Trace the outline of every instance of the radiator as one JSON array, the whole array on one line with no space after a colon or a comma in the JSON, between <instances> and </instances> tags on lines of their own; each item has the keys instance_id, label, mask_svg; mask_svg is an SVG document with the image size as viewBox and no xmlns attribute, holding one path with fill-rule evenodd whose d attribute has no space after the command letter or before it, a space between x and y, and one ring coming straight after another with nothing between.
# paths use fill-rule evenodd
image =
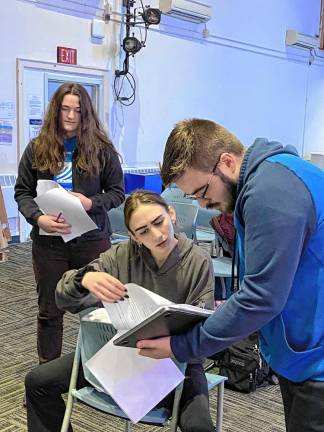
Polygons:
<instances>
[{"instance_id":1,"label":"radiator","mask_svg":"<svg viewBox=\"0 0 324 432\"><path fill-rule=\"evenodd\" d=\"M145 166L141 167L123 167L123 170L124 174L129 173L159 173L160 171L158 166Z\"/></svg>"},{"instance_id":2,"label":"radiator","mask_svg":"<svg viewBox=\"0 0 324 432\"><path fill-rule=\"evenodd\" d=\"M14 199L14 187L16 180L16 175L10 174L4 174L0 175L0 182L1 188L3 195L8 219L10 218L14 218L18 217L18 210L17 205Z\"/></svg>"},{"instance_id":3,"label":"radiator","mask_svg":"<svg viewBox=\"0 0 324 432\"><path fill-rule=\"evenodd\" d=\"M1 189L3 196L5 204L7 216L8 218L11 236L15 236L19 235L19 228L18 209L17 205L14 199L14 187L16 180L16 174L0 174L0 181Z\"/></svg>"}]
</instances>

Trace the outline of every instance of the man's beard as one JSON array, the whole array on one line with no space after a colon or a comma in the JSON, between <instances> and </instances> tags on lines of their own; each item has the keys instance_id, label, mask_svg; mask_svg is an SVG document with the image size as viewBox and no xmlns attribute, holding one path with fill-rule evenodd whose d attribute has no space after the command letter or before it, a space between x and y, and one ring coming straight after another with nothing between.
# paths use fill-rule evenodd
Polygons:
<instances>
[{"instance_id":1,"label":"man's beard","mask_svg":"<svg viewBox=\"0 0 324 432\"><path fill-rule=\"evenodd\" d=\"M215 208L220 210L221 211L226 213L229 214L234 212L237 196L237 183L226 176L219 170L218 170L214 173L220 177L225 187L227 192L227 196L228 200L225 204L225 208L220 209L220 207L221 203L217 202L212 202L206 205L206 209L211 209Z\"/></svg>"}]
</instances>

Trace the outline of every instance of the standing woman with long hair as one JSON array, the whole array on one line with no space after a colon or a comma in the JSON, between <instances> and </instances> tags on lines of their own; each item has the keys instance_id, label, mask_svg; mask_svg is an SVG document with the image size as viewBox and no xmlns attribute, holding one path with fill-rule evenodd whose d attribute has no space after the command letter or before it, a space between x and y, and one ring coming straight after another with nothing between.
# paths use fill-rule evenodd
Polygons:
<instances>
[{"instance_id":1,"label":"standing woman with long hair","mask_svg":"<svg viewBox=\"0 0 324 432\"><path fill-rule=\"evenodd\" d=\"M119 206L124 199L123 175L117 151L103 129L87 92L81 85L73 83L65 83L57 89L51 100L39 135L28 144L19 163L18 176L15 188L15 196L19 210L33 227L31 234L33 266L37 285L38 300L37 347L40 364L61 356L63 328L63 313L56 306L54 293L58 281L67 270L84 266L110 247L110 239L111 229L107 213L109 209ZM35 202L37 182L40 179L50 179L55 181L80 199L81 204L98 228L65 243L60 235L69 232L71 228L62 215L45 215ZM53 235L39 235L40 228L46 232Z\"/></svg>"}]
</instances>

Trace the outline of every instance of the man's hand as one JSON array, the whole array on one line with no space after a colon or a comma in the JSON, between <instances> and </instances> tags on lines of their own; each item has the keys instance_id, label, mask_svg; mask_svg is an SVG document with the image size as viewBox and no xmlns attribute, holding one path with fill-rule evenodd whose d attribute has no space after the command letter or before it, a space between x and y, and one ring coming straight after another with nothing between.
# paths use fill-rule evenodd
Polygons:
<instances>
[{"instance_id":1,"label":"man's hand","mask_svg":"<svg viewBox=\"0 0 324 432\"><path fill-rule=\"evenodd\" d=\"M120 281L109 274L104 272L87 272L83 277L81 282L82 286L87 289L101 301L109 303L113 303L119 300L123 300L127 293L127 288Z\"/></svg>"},{"instance_id":2,"label":"man's hand","mask_svg":"<svg viewBox=\"0 0 324 432\"><path fill-rule=\"evenodd\" d=\"M44 230L45 232L50 233L69 234L71 231L71 225L67 223L65 223L65 219L61 216L57 221L57 216L49 215L42 215L38 217L37 222L38 226Z\"/></svg>"},{"instance_id":3,"label":"man's hand","mask_svg":"<svg viewBox=\"0 0 324 432\"><path fill-rule=\"evenodd\" d=\"M80 199L80 201L83 207L86 211L89 211L92 207L92 203L91 199L90 199L81 193L76 192L72 192L70 191L69 193L75 196Z\"/></svg>"},{"instance_id":4,"label":"man's hand","mask_svg":"<svg viewBox=\"0 0 324 432\"><path fill-rule=\"evenodd\" d=\"M171 350L170 341L170 337L163 337L163 338L144 340L137 342L136 347L140 349L139 352L140 355L148 357L157 359L161 359L170 357L174 357Z\"/></svg>"}]
</instances>

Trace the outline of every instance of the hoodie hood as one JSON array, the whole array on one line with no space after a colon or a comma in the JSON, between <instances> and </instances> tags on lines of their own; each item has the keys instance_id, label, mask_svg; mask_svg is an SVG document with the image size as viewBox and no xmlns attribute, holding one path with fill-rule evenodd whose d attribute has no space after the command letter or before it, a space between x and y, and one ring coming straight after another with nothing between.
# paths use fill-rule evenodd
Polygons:
<instances>
[{"instance_id":1,"label":"hoodie hood","mask_svg":"<svg viewBox=\"0 0 324 432\"><path fill-rule=\"evenodd\" d=\"M291 145L287 145L285 146L278 142L274 141L269 141L265 138L257 138L254 142L248 149L245 155L241 166L239 179L238 184L237 194L239 194L242 188L250 174L266 159L271 156L284 153L293 155L298 156L298 153L295 147Z\"/></svg>"},{"instance_id":2,"label":"hoodie hood","mask_svg":"<svg viewBox=\"0 0 324 432\"><path fill-rule=\"evenodd\" d=\"M171 252L161 267L158 267L153 257L148 249L142 246L139 250L140 255L141 255L146 266L149 270L157 275L162 275L167 273L185 259L190 253L193 247L193 241L187 238L185 234L179 233L181 234L175 234L175 236L178 240L178 242L174 249Z\"/></svg>"}]
</instances>

